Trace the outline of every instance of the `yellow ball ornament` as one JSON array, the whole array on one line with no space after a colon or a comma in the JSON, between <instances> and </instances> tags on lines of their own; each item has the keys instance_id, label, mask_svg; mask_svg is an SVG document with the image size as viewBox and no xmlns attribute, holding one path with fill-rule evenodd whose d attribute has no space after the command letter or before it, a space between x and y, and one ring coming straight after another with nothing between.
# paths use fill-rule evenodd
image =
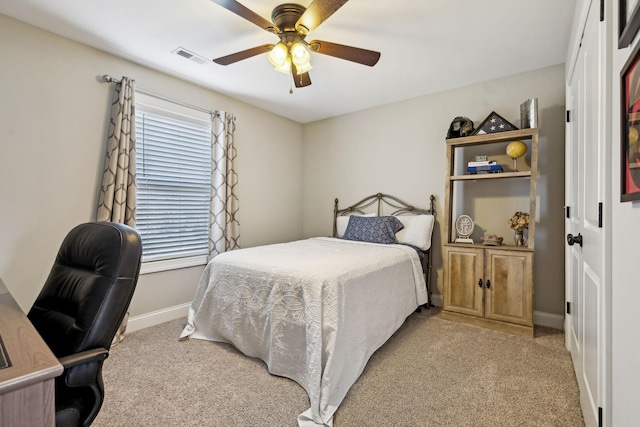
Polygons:
<instances>
[{"instance_id":1,"label":"yellow ball ornament","mask_svg":"<svg viewBox=\"0 0 640 427\"><path fill-rule=\"evenodd\" d=\"M513 141L507 145L506 152L507 155L514 160L514 171L517 171L517 159L525 155L527 151L527 147L525 143L521 141Z\"/></svg>"},{"instance_id":2,"label":"yellow ball ornament","mask_svg":"<svg viewBox=\"0 0 640 427\"><path fill-rule=\"evenodd\" d=\"M507 145L506 153L511 159L516 159L525 155L527 151L527 147L525 143L521 141L514 141Z\"/></svg>"}]
</instances>

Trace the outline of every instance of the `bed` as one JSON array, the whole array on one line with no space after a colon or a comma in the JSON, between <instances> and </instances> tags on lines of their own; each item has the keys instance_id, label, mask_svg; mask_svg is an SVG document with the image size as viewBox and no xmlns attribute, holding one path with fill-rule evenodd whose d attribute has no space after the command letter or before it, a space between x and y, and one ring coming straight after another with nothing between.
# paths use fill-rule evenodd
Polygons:
<instances>
[{"instance_id":1,"label":"bed","mask_svg":"<svg viewBox=\"0 0 640 427\"><path fill-rule=\"evenodd\" d=\"M201 278L180 339L192 338L231 343L245 355L262 359L272 374L289 378L301 385L309 396L310 408L298 416L299 426L332 426L334 414L350 388L359 377L371 355L398 329L409 315L422 307L429 307L429 288L432 253L431 237L435 221L435 198L431 196L429 209L416 208L395 197L379 193L341 210L335 199L333 236L312 238L286 243L235 250L218 255L207 264Z\"/></svg>"}]
</instances>

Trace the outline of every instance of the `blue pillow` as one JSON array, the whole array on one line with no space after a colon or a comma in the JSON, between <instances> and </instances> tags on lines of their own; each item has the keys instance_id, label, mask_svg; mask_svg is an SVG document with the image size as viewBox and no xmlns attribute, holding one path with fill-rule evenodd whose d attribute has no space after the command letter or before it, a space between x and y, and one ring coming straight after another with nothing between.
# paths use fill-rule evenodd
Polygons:
<instances>
[{"instance_id":1,"label":"blue pillow","mask_svg":"<svg viewBox=\"0 0 640 427\"><path fill-rule=\"evenodd\" d=\"M405 227L400 220L393 216L368 217L358 216L350 216L346 231L343 236L343 239L366 242L388 244L397 243L395 233Z\"/></svg>"}]
</instances>

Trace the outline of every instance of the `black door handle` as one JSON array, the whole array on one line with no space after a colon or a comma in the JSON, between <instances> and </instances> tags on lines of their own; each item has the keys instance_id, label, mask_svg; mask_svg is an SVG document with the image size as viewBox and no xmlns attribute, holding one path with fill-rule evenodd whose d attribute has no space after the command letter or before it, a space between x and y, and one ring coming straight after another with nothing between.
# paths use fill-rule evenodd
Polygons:
<instances>
[{"instance_id":1,"label":"black door handle","mask_svg":"<svg viewBox=\"0 0 640 427\"><path fill-rule=\"evenodd\" d=\"M573 246L576 242L581 248L583 244L583 241L582 236L579 232L575 237L571 234L567 234L567 241L568 245Z\"/></svg>"}]
</instances>

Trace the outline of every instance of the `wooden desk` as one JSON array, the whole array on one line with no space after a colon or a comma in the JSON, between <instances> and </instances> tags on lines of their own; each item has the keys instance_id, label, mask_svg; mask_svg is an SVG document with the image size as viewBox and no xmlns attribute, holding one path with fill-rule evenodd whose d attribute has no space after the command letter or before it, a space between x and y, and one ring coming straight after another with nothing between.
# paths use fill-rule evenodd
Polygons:
<instances>
[{"instance_id":1,"label":"wooden desk","mask_svg":"<svg viewBox=\"0 0 640 427\"><path fill-rule=\"evenodd\" d=\"M11 365L0 370L0 427L14 427L55 426L55 394L54 379L64 371L62 366L17 304L0 278L0 335Z\"/></svg>"}]
</instances>

